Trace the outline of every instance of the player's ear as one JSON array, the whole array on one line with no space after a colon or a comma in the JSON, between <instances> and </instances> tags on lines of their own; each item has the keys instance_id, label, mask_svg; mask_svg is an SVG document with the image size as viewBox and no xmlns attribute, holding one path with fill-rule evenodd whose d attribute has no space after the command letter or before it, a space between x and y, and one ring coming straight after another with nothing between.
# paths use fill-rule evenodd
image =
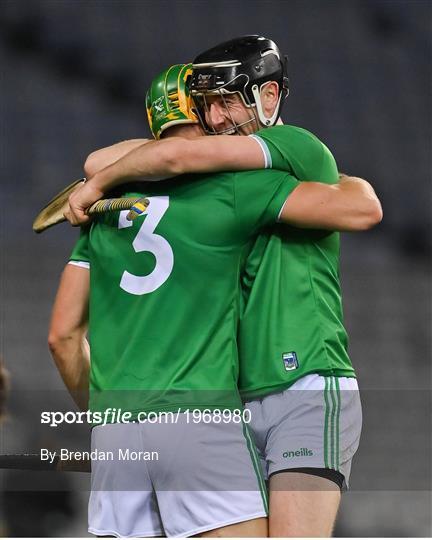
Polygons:
<instances>
[{"instance_id":1,"label":"player's ear","mask_svg":"<svg viewBox=\"0 0 432 540\"><path fill-rule=\"evenodd\" d=\"M274 81L269 82L264 84L261 89L261 101L263 110L266 117L270 118L273 114L278 102L279 92L279 88L278 83Z\"/></svg>"}]
</instances>

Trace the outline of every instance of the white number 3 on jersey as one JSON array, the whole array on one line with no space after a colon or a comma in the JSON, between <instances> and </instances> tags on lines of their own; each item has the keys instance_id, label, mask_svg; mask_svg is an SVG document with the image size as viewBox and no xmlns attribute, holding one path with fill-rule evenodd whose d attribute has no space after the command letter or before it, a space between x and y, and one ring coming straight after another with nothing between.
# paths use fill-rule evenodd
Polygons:
<instances>
[{"instance_id":1,"label":"white number 3 on jersey","mask_svg":"<svg viewBox=\"0 0 432 540\"><path fill-rule=\"evenodd\" d=\"M168 278L172 271L174 263L174 257L172 249L166 239L159 235L153 232L168 209L169 205L169 196L148 197L149 204L144 213L148 215L144 220L132 244L134 249L137 253L146 251L151 253L155 256L156 262L155 267L151 273L145 276L139 276L129 273L126 269L123 273L120 283L120 287L128 293L136 295L141 295L151 293L160 287ZM126 220L127 210L120 212L118 228L120 229L132 226L132 222Z\"/></svg>"}]
</instances>

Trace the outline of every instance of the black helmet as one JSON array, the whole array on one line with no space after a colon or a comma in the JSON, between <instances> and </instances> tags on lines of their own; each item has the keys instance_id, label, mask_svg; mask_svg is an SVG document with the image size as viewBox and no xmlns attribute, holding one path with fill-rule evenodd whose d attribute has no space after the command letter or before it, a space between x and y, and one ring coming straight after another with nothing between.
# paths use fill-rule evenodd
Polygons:
<instances>
[{"instance_id":1,"label":"black helmet","mask_svg":"<svg viewBox=\"0 0 432 540\"><path fill-rule=\"evenodd\" d=\"M288 93L288 79L286 75L286 63L277 46L272 40L258 35L249 35L233 39L216 46L198 55L193 62L193 72L190 87L192 96L198 96L208 94L239 93L247 107L253 107L261 123L267 127L275 124L279 116L282 103ZM260 96L260 90L263 84L270 81L277 81L279 88L279 101L273 116L269 118L265 117L262 110Z\"/></svg>"}]
</instances>

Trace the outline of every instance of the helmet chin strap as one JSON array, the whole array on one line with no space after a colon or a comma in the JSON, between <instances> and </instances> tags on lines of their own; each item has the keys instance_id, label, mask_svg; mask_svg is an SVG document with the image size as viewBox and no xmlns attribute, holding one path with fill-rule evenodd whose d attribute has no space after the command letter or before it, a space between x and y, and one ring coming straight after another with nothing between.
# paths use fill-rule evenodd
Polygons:
<instances>
[{"instance_id":1,"label":"helmet chin strap","mask_svg":"<svg viewBox=\"0 0 432 540\"><path fill-rule=\"evenodd\" d=\"M281 102L282 93L280 93L278 101L273 114L270 118L266 117L263 110L261 101L260 90L256 84L252 86L251 90L255 100L256 108L257 113L259 120L264 127L269 127L274 125L279 115L280 104Z\"/></svg>"}]
</instances>

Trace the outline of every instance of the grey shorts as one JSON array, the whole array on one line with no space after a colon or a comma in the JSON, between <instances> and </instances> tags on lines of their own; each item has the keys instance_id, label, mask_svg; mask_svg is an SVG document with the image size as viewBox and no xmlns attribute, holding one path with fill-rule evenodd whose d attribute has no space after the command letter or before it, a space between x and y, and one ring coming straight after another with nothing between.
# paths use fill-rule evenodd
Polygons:
<instances>
[{"instance_id":1,"label":"grey shorts","mask_svg":"<svg viewBox=\"0 0 432 540\"><path fill-rule=\"evenodd\" d=\"M267 516L267 497L259 460L251 438L243 423L225 423L211 422L188 423L184 414L180 413L177 423L144 423L112 424L95 427L92 432L92 451L97 450L98 454L92 461L92 490L89 503L89 532L101 536L133 537L154 536L187 537L228 525Z\"/></svg>"},{"instance_id":2,"label":"grey shorts","mask_svg":"<svg viewBox=\"0 0 432 540\"><path fill-rule=\"evenodd\" d=\"M275 473L298 468L310 468L331 469L340 472L344 478L344 488L348 487L352 460L359 444L362 422L362 410L357 382L356 378L328 377L312 374L304 377L282 392L247 402L245 406L250 410L251 416L250 428L255 440L263 469L266 478Z\"/></svg>"}]
</instances>

